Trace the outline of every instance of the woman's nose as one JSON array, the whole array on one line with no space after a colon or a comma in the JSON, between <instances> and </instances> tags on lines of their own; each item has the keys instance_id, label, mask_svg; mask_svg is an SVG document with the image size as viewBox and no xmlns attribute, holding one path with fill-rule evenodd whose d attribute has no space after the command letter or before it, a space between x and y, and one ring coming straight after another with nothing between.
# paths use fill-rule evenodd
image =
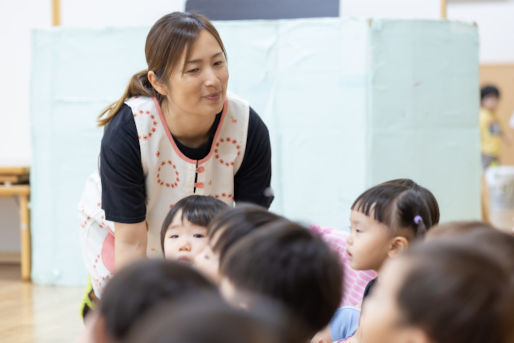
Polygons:
<instances>
[{"instance_id":1,"label":"woman's nose","mask_svg":"<svg viewBox=\"0 0 514 343\"><path fill-rule=\"evenodd\" d=\"M219 79L217 74L216 71L211 68L207 68L206 72L205 81L205 85L209 87L210 86L217 86L219 82Z\"/></svg>"}]
</instances>

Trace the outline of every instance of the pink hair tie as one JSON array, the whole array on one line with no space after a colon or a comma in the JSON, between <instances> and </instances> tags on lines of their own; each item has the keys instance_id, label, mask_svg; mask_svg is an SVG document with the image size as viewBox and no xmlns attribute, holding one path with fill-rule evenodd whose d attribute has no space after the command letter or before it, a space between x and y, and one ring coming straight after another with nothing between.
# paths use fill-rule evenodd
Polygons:
<instances>
[{"instance_id":1,"label":"pink hair tie","mask_svg":"<svg viewBox=\"0 0 514 343\"><path fill-rule=\"evenodd\" d=\"M420 215L416 215L414 218L414 223L418 225L422 222L423 222L423 220L421 216Z\"/></svg>"}]
</instances>

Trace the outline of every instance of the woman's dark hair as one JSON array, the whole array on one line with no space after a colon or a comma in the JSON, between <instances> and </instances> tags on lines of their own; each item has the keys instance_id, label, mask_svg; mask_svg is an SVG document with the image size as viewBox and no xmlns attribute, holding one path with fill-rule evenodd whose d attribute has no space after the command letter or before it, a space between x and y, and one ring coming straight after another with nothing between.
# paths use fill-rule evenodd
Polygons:
<instances>
[{"instance_id":1,"label":"woman's dark hair","mask_svg":"<svg viewBox=\"0 0 514 343\"><path fill-rule=\"evenodd\" d=\"M148 79L148 71L154 71L158 81L165 83L168 79L172 72L177 66L184 52L187 61L192 46L201 31L205 30L211 34L217 41L226 59L226 52L222 41L216 29L206 17L195 13L173 12L162 17L154 24L150 30L146 40L145 51L146 60L148 68L139 72L132 76L126 89L121 98L105 108L98 117L98 126L104 126L116 115L123 105L126 99L136 96L156 97L161 104L164 97L154 89Z\"/></svg>"},{"instance_id":2,"label":"woman's dark hair","mask_svg":"<svg viewBox=\"0 0 514 343\"><path fill-rule=\"evenodd\" d=\"M393 182L390 181L377 185L367 190L358 197L352 205L351 209L362 213L389 227L395 234L405 234L408 239L414 238L423 237L425 233L433 224L432 217L436 217L431 212L426 200L427 193L419 188L407 187L399 182Z\"/></svg>"},{"instance_id":3,"label":"woman's dark hair","mask_svg":"<svg viewBox=\"0 0 514 343\"><path fill-rule=\"evenodd\" d=\"M498 88L496 86L492 85L486 85L482 87L480 91L481 101L485 99L484 98L489 96L493 96L497 98L500 98L500 92Z\"/></svg>"},{"instance_id":4,"label":"woman's dark hair","mask_svg":"<svg viewBox=\"0 0 514 343\"><path fill-rule=\"evenodd\" d=\"M284 312L283 308L267 299L259 299L259 308L253 308L249 310L244 310L230 306L218 297L213 297L208 294L200 294L176 301L165 303L146 315L140 323L134 328L126 342L171 343L264 343L296 343L301 342L300 336L301 328Z\"/></svg>"},{"instance_id":5,"label":"woman's dark hair","mask_svg":"<svg viewBox=\"0 0 514 343\"><path fill-rule=\"evenodd\" d=\"M415 246L404 254L402 258L408 261L409 269L398 291L397 300L401 315L401 323L421 328L433 342L442 343L501 343L512 342L514 317L514 274L482 250L477 249L478 241L473 244L460 241L460 237L436 240ZM426 310L429 304L435 305Z\"/></svg>"},{"instance_id":6,"label":"woman's dark hair","mask_svg":"<svg viewBox=\"0 0 514 343\"><path fill-rule=\"evenodd\" d=\"M243 204L222 212L213 219L208 227L209 241L212 241L218 234L218 236L212 248L215 253L219 255L220 264L230 247L242 238L252 232L270 223L284 218L267 210L263 207L251 204Z\"/></svg>"},{"instance_id":7,"label":"woman's dark hair","mask_svg":"<svg viewBox=\"0 0 514 343\"><path fill-rule=\"evenodd\" d=\"M220 265L221 274L226 278L240 291L247 291L267 296L282 303L303 323L310 339L318 331L328 325L330 320L339 306L342 298L343 271L339 258L319 236L313 233L307 228L284 219L264 226L259 230L250 234L236 243L229 249L225 258Z\"/></svg>"},{"instance_id":8,"label":"woman's dark hair","mask_svg":"<svg viewBox=\"0 0 514 343\"><path fill-rule=\"evenodd\" d=\"M106 333L111 339L118 341L124 338L130 329L142 316L145 312L166 300L175 299L191 294L202 291L217 292L217 287L208 279L190 266L177 261L150 259L137 262L117 272L107 284L102 294L99 307L101 315L105 321Z\"/></svg>"},{"instance_id":9,"label":"woman's dark hair","mask_svg":"<svg viewBox=\"0 0 514 343\"><path fill-rule=\"evenodd\" d=\"M161 230L161 248L164 253L164 242L167 230L178 212L181 211L181 220L186 220L195 225L207 227L212 219L218 214L229 207L226 203L211 196L192 195L182 199L176 203L168 213L163 222Z\"/></svg>"}]
</instances>

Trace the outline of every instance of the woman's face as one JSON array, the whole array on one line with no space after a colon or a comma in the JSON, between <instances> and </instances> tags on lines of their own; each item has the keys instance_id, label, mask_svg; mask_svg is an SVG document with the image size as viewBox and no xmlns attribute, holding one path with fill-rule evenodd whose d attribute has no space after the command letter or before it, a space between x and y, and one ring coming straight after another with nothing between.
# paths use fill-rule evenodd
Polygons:
<instances>
[{"instance_id":1,"label":"woman's face","mask_svg":"<svg viewBox=\"0 0 514 343\"><path fill-rule=\"evenodd\" d=\"M222 110L226 94L228 79L228 68L223 51L214 37L207 30L202 30L199 34L196 40L192 45L189 58L185 60L186 50L183 55L178 65L171 74L166 86L167 93L166 95L168 108L172 114L202 116L207 116L211 117Z\"/></svg>"},{"instance_id":2,"label":"woman's face","mask_svg":"<svg viewBox=\"0 0 514 343\"><path fill-rule=\"evenodd\" d=\"M396 257L388 260L384 265L376 285L368 298L364 301L359 326L360 343L406 343L411 342L418 343L424 343L429 341L421 329L410 326L401 324L401 311L398 305L397 300L398 292L410 268L409 262L405 259L401 257Z\"/></svg>"}]
</instances>

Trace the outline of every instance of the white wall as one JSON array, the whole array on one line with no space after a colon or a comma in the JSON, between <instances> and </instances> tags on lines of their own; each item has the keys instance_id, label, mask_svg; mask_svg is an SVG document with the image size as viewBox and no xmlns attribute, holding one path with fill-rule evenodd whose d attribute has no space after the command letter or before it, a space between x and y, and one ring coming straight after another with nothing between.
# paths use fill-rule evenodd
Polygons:
<instances>
[{"instance_id":1,"label":"white wall","mask_svg":"<svg viewBox=\"0 0 514 343\"><path fill-rule=\"evenodd\" d=\"M415 19L436 19L440 18L441 9L440 0L355 0L340 0L340 15L345 17L350 16L376 18Z\"/></svg>"},{"instance_id":2,"label":"white wall","mask_svg":"<svg viewBox=\"0 0 514 343\"><path fill-rule=\"evenodd\" d=\"M460 20L473 21L478 24L480 39L480 61L485 64L489 63L493 64L498 63L514 63L514 0L449 0L448 5L448 19L453 20Z\"/></svg>"}]
</instances>

